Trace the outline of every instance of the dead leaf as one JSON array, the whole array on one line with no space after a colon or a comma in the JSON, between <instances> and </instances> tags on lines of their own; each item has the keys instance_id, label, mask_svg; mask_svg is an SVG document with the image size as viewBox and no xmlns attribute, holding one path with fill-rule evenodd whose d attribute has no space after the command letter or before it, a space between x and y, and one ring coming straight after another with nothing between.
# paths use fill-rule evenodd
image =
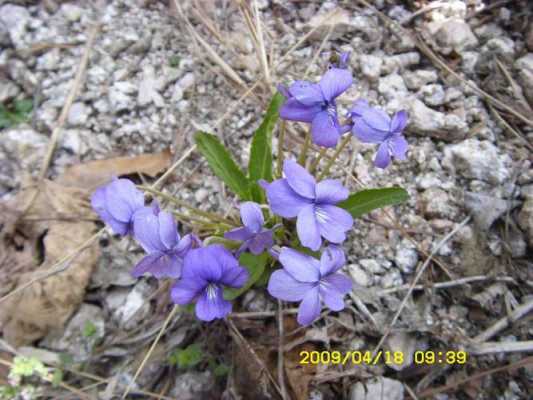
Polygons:
<instances>
[{"instance_id":1,"label":"dead leaf","mask_svg":"<svg viewBox=\"0 0 533 400\"><path fill-rule=\"evenodd\" d=\"M299 354L303 351L311 352L317 350L317 347L312 343L304 343L285 354L285 371L289 385L292 390L293 394L290 398L300 400L307 400L309 397L309 384L316 374L317 365L311 364L301 364L302 356Z\"/></svg>"},{"instance_id":2,"label":"dead leaf","mask_svg":"<svg viewBox=\"0 0 533 400\"><path fill-rule=\"evenodd\" d=\"M25 216L11 231L5 232L2 251L9 255L16 255L12 259L22 263L14 267L17 273L0 276L0 286L12 288L25 284L49 269L62 257L74 251L93 234L96 225L89 220L94 217L88 202L88 193L81 189L68 187L46 180L41 183L35 200ZM81 302L93 269L99 255L99 246L94 244L81 252L70 261L70 265L63 271L36 282L24 290L8 298L0 304L0 320L5 339L14 346L28 344L42 337L51 329L62 327ZM34 195L36 187L28 186L7 203L7 207L20 211ZM54 214L73 215L77 217L69 221L51 219ZM17 244L16 240L18 233L24 240Z\"/></svg>"},{"instance_id":3,"label":"dead leaf","mask_svg":"<svg viewBox=\"0 0 533 400\"><path fill-rule=\"evenodd\" d=\"M153 177L171 166L172 159L171 150L167 149L159 153L138 155L133 157L120 157L102 160L97 160L81 164L68 167L63 175L58 181L66 186L72 186L86 188L90 190L95 188L117 176L128 175L135 173L142 173Z\"/></svg>"}]
</instances>

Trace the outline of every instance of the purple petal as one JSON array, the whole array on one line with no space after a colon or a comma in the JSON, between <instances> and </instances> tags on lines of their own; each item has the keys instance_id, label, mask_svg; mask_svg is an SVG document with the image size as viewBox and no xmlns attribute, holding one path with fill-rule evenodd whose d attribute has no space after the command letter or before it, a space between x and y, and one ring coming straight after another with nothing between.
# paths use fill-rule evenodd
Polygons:
<instances>
[{"instance_id":1,"label":"purple petal","mask_svg":"<svg viewBox=\"0 0 533 400\"><path fill-rule=\"evenodd\" d=\"M239 288L243 286L247 282L249 278L249 272L244 268L238 266L224 271L220 282L225 285L234 288Z\"/></svg>"},{"instance_id":2,"label":"purple petal","mask_svg":"<svg viewBox=\"0 0 533 400\"><path fill-rule=\"evenodd\" d=\"M326 283L321 282L319 289L321 299L330 310L335 311L341 311L344 307L343 294L336 290L336 288Z\"/></svg>"},{"instance_id":3,"label":"purple petal","mask_svg":"<svg viewBox=\"0 0 533 400\"><path fill-rule=\"evenodd\" d=\"M197 238L192 234L187 234L178 242L177 246L173 249L176 254L183 258L189 250L197 245Z\"/></svg>"},{"instance_id":4,"label":"purple petal","mask_svg":"<svg viewBox=\"0 0 533 400\"><path fill-rule=\"evenodd\" d=\"M216 285L211 285L210 287L206 288L202 294L200 295L196 304L195 310L197 318L204 321L211 321L218 318L222 318L231 312L232 306L231 302L224 300L222 289Z\"/></svg>"},{"instance_id":5,"label":"purple petal","mask_svg":"<svg viewBox=\"0 0 533 400\"><path fill-rule=\"evenodd\" d=\"M383 131L377 130L370 126L360 117L356 117L353 121L354 123L352 129L353 134L363 143L380 143L384 141L388 137L390 133L387 131Z\"/></svg>"},{"instance_id":6,"label":"purple petal","mask_svg":"<svg viewBox=\"0 0 533 400\"><path fill-rule=\"evenodd\" d=\"M364 111L362 115L362 119L371 127L376 130L390 132L391 120L389 116L386 112L381 109L373 107L371 107Z\"/></svg>"},{"instance_id":7,"label":"purple petal","mask_svg":"<svg viewBox=\"0 0 533 400\"><path fill-rule=\"evenodd\" d=\"M224 238L231 240L238 241L245 241L253 237L255 235L246 227L239 227L225 233L224 234Z\"/></svg>"},{"instance_id":8,"label":"purple petal","mask_svg":"<svg viewBox=\"0 0 533 400\"><path fill-rule=\"evenodd\" d=\"M392 151L392 155L397 159L401 160L405 160L406 158L406 153L408 148L408 144L404 137L400 135L395 135L388 140L388 141Z\"/></svg>"},{"instance_id":9,"label":"purple petal","mask_svg":"<svg viewBox=\"0 0 533 400\"><path fill-rule=\"evenodd\" d=\"M316 283L301 282L296 280L288 273L284 270L276 270L271 274L267 288L270 295L281 300L288 301L298 301L302 300L306 293L313 289L316 285Z\"/></svg>"},{"instance_id":10,"label":"purple petal","mask_svg":"<svg viewBox=\"0 0 533 400\"><path fill-rule=\"evenodd\" d=\"M320 111L315 117L312 121L311 130L313 142L318 145L329 148L336 146L339 139L340 135L338 124L336 121L336 117L332 116L326 111Z\"/></svg>"},{"instance_id":11,"label":"purple petal","mask_svg":"<svg viewBox=\"0 0 533 400\"><path fill-rule=\"evenodd\" d=\"M292 97L290 93L288 88L284 85L280 84L278 84L277 87L278 92L283 95L286 99L290 99L288 98Z\"/></svg>"},{"instance_id":12,"label":"purple petal","mask_svg":"<svg viewBox=\"0 0 533 400\"><path fill-rule=\"evenodd\" d=\"M144 197L143 193L136 189L135 185L130 180L124 179L117 179L107 185L105 193L106 203L106 208L113 217L122 222L129 222L131 219L134 212L138 209L144 206Z\"/></svg>"},{"instance_id":13,"label":"purple petal","mask_svg":"<svg viewBox=\"0 0 533 400\"><path fill-rule=\"evenodd\" d=\"M327 205L321 205L316 207L316 218L320 232L320 235L332 243L342 243L346 238L345 232L349 230L353 225L353 219L350 213L343 209L335 206L325 204Z\"/></svg>"},{"instance_id":14,"label":"purple petal","mask_svg":"<svg viewBox=\"0 0 533 400\"><path fill-rule=\"evenodd\" d=\"M341 273L333 273L322 279L321 282L325 282L326 284L330 285L343 295L349 293L352 289L352 280L345 275Z\"/></svg>"},{"instance_id":15,"label":"purple petal","mask_svg":"<svg viewBox=\"0 0 533 400\"><path fill-rule=\"evenodd\" d=\"M344 252L341 247L332 245L325 249L321 256L320 263L320 273L323 278L341 268L345 264L346 260Z\"/></svg>"},{"instance_id":16,"label":"purple petal","mask_svg":"<svg viewBox=\"0 0 533 400\"><path fill-rule=\"evenodd\" d=\"M299 307L297 318L298 323L303 326L311 324L320 314L321 307L320 306L320 301L319 290L318 286L312 289L305 294Z\"/></svg>"},{"instance_id":17,"label":"purple petal","mask_svg":"<svg viewBox=\"0 0 533 400\"><path fill-rule=\"evenodd\" d=\"M156 251L163 252L167 250L161 241L159 235L159 217L153 213L153 209L150 207L144 207L137 211L134 216L134 237L140 244L147 253L158 252Z\"/></svg>"},{"instance_id":18,"label":"purple petal","mask_svg":"<svg viewBox=\"0 0 533 400\"><path fill-rule=\"evenodd\" d=\"M321 103L325 100L322 93L321 87L317 84L312 83L307 81L295 81L289 88L290 94L300 103L306 106L313 106Z\"/></svg>"},{"instance_id":19,"label":"purple petal","mask_svg":"<svg viewBox=\"0 0 533 400\"><path fill-rule=\"evenodd\" d=\"M177 229L177 225L171 213L167 212L161 212L158 214L159 224L159 235L161 241L167 249L171 249L178 244L180 238Z\"/></svg>"},{"instance_id":20,"label":"purple petal","mask_svg":"<svg viewBox=\"0 0 533 400\"><path fill-rule=\"evenodd\" d=\"M302 208L311 203L311 201L297 194L289 185L285 179L279 179L269 184L266 190L266 192L269 204L271 208L272 212L285 218L291 218L296 217Z\"/></svg>"},{"instance_id":21,"label":"purple petal","mask_svg":"<svg viewBox=\"0 0 533 400\"><path fill-rule=\"evenodd\" d=\"M316 114L320 112L322 108L320 105L308 106L302 104L295 99L290 97L283 105L280 110L280 118L287 120L297 121L311 123L316 115Z\"/></svg>"},{"instance_id":22,"label":"purple petal","mask_svg":"<svg viewBox=\"0 0 533 400\"><path fill-rule=\"evenodd\" d=\"M259 233L253 237L250 241L249 239L248 247L253 255L258 255L272 247L274 243L272 231L270 230L266 230Z\"/></svg>"},{"instance_id":23,"label":"purple petal","mask_svg":"<svg viewBox=\"0 0 533 400\"><path fill-rule=\"evenodd\" d=\"M279 261L287 272L295 279L300 282L315 283L320 279L319 271L320 263L314 258L287 247L283 247L280 252Z\"/></svg>"},{"instance_id":24,"label":"purple petal","mask_svg":"<svg viewBox=\"0 0 533 400\"><path fill-rule=\"evenodd\" d=\"M218 282L222 276L223 266L217 258L219 255L217 251L213 251L213 247L223 247L219 245L210 245L206 247L190 250L185 257L182 275L183 278L197 279L202 281L213 282Z\"/></svg>"},{"instance_id":25,"label":"purple petal","mask_svg":"<svg viewBox=\"0 0 533 400\"><path fill-rule=\"evenodd\" d=\"M332 179L326 179L319 182L316 187L316 202L318 203L335 204L348 198L350 192L342 184L340 180Z\"/></svg>"},{"instance_id":26,"label":"purple petal","mask_svg":"<svg viewBox=\"0 0 533 400\"><path fill-rule=\"evenodd\" d=\"M328 70L319 83L321 89L325 99L331 101L337 97L342 93L348 89L352 84L353 80L351 72L346 69L337 68L333 68Z\"/></svg>"},{"instance_id":27,"label":"purple petal","mask_svg":"<svg viewBox=\"0 0 533 400\"><path fill-rule=\"evenodd\" d=\"M406 111L402 110L394 114L391 124L390 131L394 133L401 133L407 124L408 120L408 114Z\"/></svg>"},{"instance_id":28,"label":"purple petal","mask_svg":"<svg viewBox=\"0 0 533 400\"><path fill-rule=\"evenodd\" d=\"M387 141L386 141L382 143L381 143L376 154L375 161L374 159L374 164L376 167L384 169L385 168L390 164L391 159L389 151L389 147Z\"/></svg>"},{"instance_id":29,"label":"purple petal","mask_svg":"<svg viewBox=\"0 0 533 400\"><path fill-rule=\"evenodd\" d=\"M146 273L151 273L155 278L159 279L167 277L176 279L180 277L181 275L183 260L176 255L170 255L162 253L153 253L146 256L136 265L132 271L132 275L135 277L139 277Z\"/></svg>"},{"instance_id":30,"label":"purple petal","mask_svg":"<svg viewBox=\"0 0 533 400\"><path fill-rule=\"evenodd\" d=\"M310 205L303 208L298 215L297 220L297 231L298 237L302 245L309 248L314 251L318 250L320 247L322 242L319 225L315 213L315 205Z\"/></svg>"},{"instance_id":31,"label":"purple petal","mask_svg":"<svg viewBox=\"0 0 533 400\"><path fill-rule=\"evenodd\" d=\"M170 292L172 301L176 304L184 305L192 302L204 289L207 283L192 279L181 279L175 283L172 287Z\"/></svg>"},{"instance_id":32,"label":"purple petal","mask_svg":"<svg viewBox=\"0 0 533 400\"><path fill-rule=\"evenodd\" d=\"M293 160L288 159L284 161L283 168L283 172L290 187L299 195L309 199L315 199L315 188L316 182L313 176L303 167Z\"/></svg>"},{"instance_id":33,"label":"purple petal","mask_svg":"<svg viewBox=\"0 0 533 400\"><path fill-rule=\"evenodd\" d=\"M249 228L254 234L260 231L264 223L264 219L263 214L260 207L257 203L253 202L245 202L240 204L240 212L242 221L245 227Z\"/></svg>"},{"instance_id":34,"label":"purple petal","mask_svg":"<svg viewBox=\"0 0 533 400\"><path fill-rule=\"evenodd\" d=\"M370 107L368 103L365 99L357 99L353 104L351 109L350 110L349 115L352 117L362 117L363 113L369 109Z\"/></svg>"},{"instance_id":35,"label":"purple petal","mask_svg":"<svg viewBox=\"0 0 533 400\"><path fill-rule=\"evenodd\" d=\"M106 187L100 187L95 191L91 197L91 203L92 207L102 220L106 224L111 227L114 233L122 236L127 234L130 228L130 224L127 222L122 222L117 220L109 213L105 207L105 195Z\"/></svg>"}]
</instances>

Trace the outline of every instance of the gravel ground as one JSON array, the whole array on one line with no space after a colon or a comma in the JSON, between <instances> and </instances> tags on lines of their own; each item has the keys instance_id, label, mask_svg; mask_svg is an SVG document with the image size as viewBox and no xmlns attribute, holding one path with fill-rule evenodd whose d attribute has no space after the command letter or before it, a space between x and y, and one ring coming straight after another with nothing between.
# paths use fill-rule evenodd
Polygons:
<instances>
[{"instance_id":1,"label":"gravel ground","mask_svg":"<svg viewBox=\"0 0 533 400\"><path fill-rule=\"evenodd\" d=\"M411 196L406 204L372 213L359 220L344 246L350 263L345 267L355 284L350 307L313 325L287 352L287 363L302 343L311 349L348 351L373 349L387 330L416 273L432 253L432 260L419 282L426 289L416 289L384 343L385 350L402 352L407 360L401 365L296 367L285 373L290 396L295 398L368 400L382 398L397 400L413 398L456 399L530 399L533 380L532 364L515 368L533 349L531 315L513 319L522 305L532 310L533 294L533 152L533 10L529 1L504 2L483 12L483 1L374 1L379 13L357 2L257 0L256 4L264 29L272 85L306 77L316 81L325 70L331 51L351 51L350 66L357 82L340 100L341 111L361 96L391 112L407 109L411 118L405 134L409 144L408 159L381 171L372 165L375 147L353 140L331 172L354 191L366 187L402 186ZM34 106L26 121L11 123L0 131L0 197L9 201L20 189L28 175L37 176L94 24L100 25L78 96L70 107L48 174L54 180L70 165L111 157L154 153L170 148L176 161L191 147L195 130L217 133L242 165L248 164L248 145L271 93L243 15L235 2L184 2L181 6L193 29L225 63L214 61L173 5L157 1L116 0L93 2L37 1L0 1L0 104L12 114L14 105L26 99ZM105 235L100 242L102 253L83 302L64 328L32 345L52 357L70 353L72 364L108 380L96 388L86 390L94 398L110 399L123 392L125 385L179 399L229 398L278 398L271 388L260 393L258 386L271 384L244 370L257 368L251 360L239 365L243 345L223 323L200 324L185 312L174 317L165 336L133 384L134 373L169 312L167 297L153 278L131 279L129 270L143 252L132 243ZM236 204L195 151L166 182L164 188L182 200L208 211L225 212ZM277 351L276 321L272 318L235 320L235 326L261 357ZM413 360L414 350L467 350L467 365L418 365ZM200 363L187 369L168 364L171 351L200 342L204 356ZM278 306L258 290L249 292L237 307L243 312L272 311ZM305 127L291 123L285 148L297 155ZM94 382L70 372L64 380L78 389ZM508 316L512 322L492 332L489 327ZM60 389L46 388L49 398L60 398ZM260 83L243 101L238 100L259 78ZM89 337L83 333L88 320L95 328ZM310 31L306 41L289 50ZM478 375L508 365L506 370ZM299 393L295 381L306 382Z\"/></svg>"}]
</instances>

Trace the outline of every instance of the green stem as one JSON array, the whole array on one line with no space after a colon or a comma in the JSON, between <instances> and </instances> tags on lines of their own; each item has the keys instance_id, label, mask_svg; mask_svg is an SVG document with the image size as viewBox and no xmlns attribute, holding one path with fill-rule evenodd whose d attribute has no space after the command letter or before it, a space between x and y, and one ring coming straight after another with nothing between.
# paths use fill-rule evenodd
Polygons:
<instances>
[{"instance_id":1,"label":"green stem","mask_svg":"<svg viewBox=\"0 0 533 400\"><path fill-rule=\"evenodd\" d=\"M304 167L305 167L306 158L308 149L309 149L311 141L311 131L310 128L306 134L304 142L299 156L298 163Z\"/></svg>"},{"instance_id":2,"label":"green stem","mask_svg":"<svg viewBox=\"0 0 533 400\"><path fill-rule=\"evenodd\" d=\"M281 178L282 174L283 163L284 157L284 145L285 137L286 123L283 119L280 124L280 128L278 140L277 157L277 163L276 176L277 178Z\"/></svg>"},{"instance_id":3,"label":"green stem","mask_svg":"<svg viewBox=\"0 0 533 400\"><path fill-rule=\"evenodd\" d=\"M322 178L327 175L335 162L337 158L346 145L350 142L351 138L351 134L349 132L343 139L341 143L338 147L326 166L319 176L318 180L324 179Z\"/></svg>"},{"instance_id":4,"label":"green stem","mask_svg":"<svg viewBox=\"0 0 533 400\"><path fill-rule=\"evenodd\" d=\"M174 197L160 191L154 189L150 187L139 185L138 188L147 192L151 193L164 199L179 206L185 207L190 210L196 214L209 219L214 222L221 222L233 227L237 225L233 222L223 217L218 214L206 211L201 210L186 203Z\"/></svg>"},{"instance_id":5,"label":"green stem","mask_svg":"<svg viewBox=\"0 0 533 400\"><path fill-rule=\"evenodd\" d=\"M324 148L321 148L320 152L315 159L311 165L310 168L309 172L312 174L313 174L315 170L326 153L327 152L327 148L323 147Z\"/></svg>"}]
</instances>

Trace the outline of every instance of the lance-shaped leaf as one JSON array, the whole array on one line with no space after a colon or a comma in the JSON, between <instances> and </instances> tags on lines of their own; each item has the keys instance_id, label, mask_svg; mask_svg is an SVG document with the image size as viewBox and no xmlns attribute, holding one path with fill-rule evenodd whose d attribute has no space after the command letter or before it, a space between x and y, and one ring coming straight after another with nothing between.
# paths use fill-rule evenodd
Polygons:
<instances>
[{"instance_id":1,"label":"lance-shaped leaf","mask_svg":"<svg viewBox=\"0 0 533 400\"><path fill-rule=\"evenodd\" d=\"M251 288L261 277L265 269L269 256L266 251L258 256L248 253L243 253L239 258L239 264L245 268L246 268L249 273L249 278L245 285L238 289L230 288L224 288L224 298L227 300L233 300Z\"/></svg>"},{"instance_id":2,"label":"lance-shaped leaf","mask_svg":"<svg viewBox=\"0 0 533 400\"><path fill-rule=\"evenodd\" d=\"M408 199L408 194L404 189L397 187L393 187L389 188L373 189L363 190L352 194L344 201L337 204L352 214L352 216L356 218L372 211L372 210L402 203Z\"/></svg>"},{"instance_id":3,"label":"lance-shaped leaf","mask_svg":"<svg viewBox=\"0 0 533 400\"><path fill-rule=\"evenodd\" d=\"M224 146L215 135L203 132L198 132L195 137L196 143L200 152L207 160L209 165L213 171L228 187L232 191L236 194L243 200L250 200L250 194L249 181L243 172L238 166Z\"/></svg>"},{"instance_id":4,"label":"lance-shaped leaf","mask_svg":"<svg viewBox=\"0 0 533 400\"><path fill-rule=\"evenodd\" d=\"M272 181L272 164L273 160L272 153L272 133L279 117L279 109L285 98L280 93L276 93L272 98L263 120L260 126L255 132L253 136L250 153L250 159L248 169L251 183L252 197L256 202L264 203L264 194L257 183L260 178L270 182Z\"/></svg>"}]
</instances>

